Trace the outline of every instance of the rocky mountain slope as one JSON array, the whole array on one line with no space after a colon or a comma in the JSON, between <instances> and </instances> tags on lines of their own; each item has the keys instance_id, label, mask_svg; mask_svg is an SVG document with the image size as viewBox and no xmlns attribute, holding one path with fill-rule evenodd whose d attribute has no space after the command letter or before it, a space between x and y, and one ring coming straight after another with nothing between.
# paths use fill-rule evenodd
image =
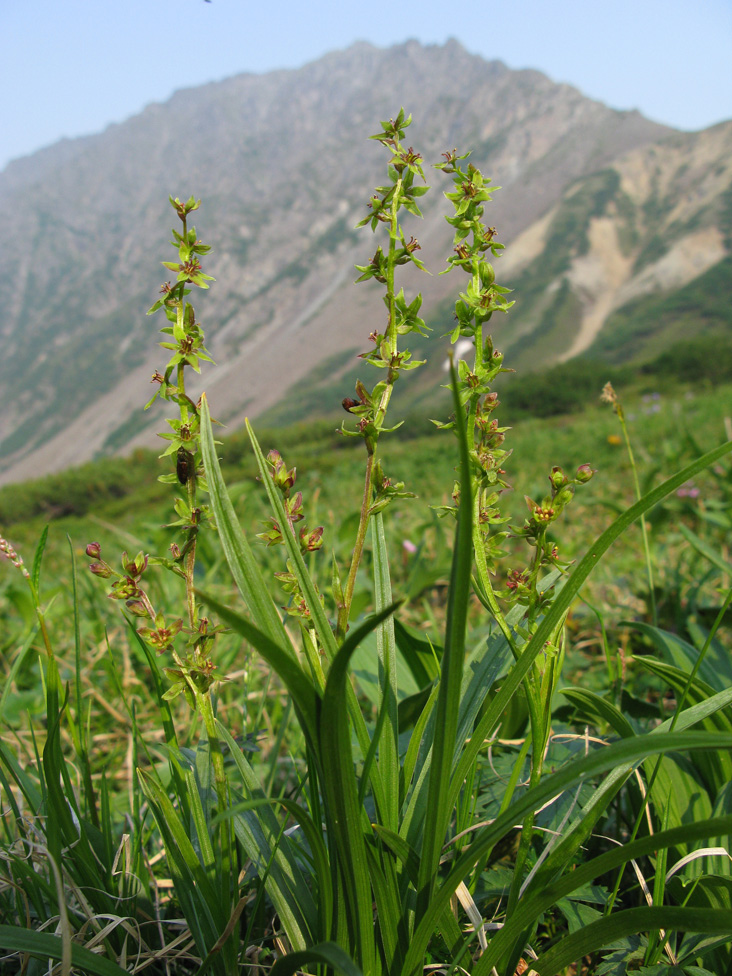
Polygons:
<instances>
[{"instance_id":1,"label":"rocky mountain slope","mask_svg":"<svg viewBox=\"0 0 732 976\"><path fill-rule=\"evenodd\" d=\"M501 187L489 215L507 249L497 268L500 281L516 288L516 306L496 330L499 343L521 366L530 367L595 350L616 359L643 355L659 337L681 330L674 307L664 307L660 331L649 321L655 301L668 304L712 274L717 292L729 266L732 123L697 134L678 134L633 112L617 112L533 71L512 71L500 62L484 62L453 41L428 48L413 41L384 51L362 43L294 71L241 76L183 92L96 136L61 143L9 165L0 176L0 216L7 240L0 283L0 384L5 393L0 425L1 481L17 480L143 443L152 444L161 419L140 409L150 395L149 376L164 360L156 344L159 321L144 316L159 287L173 216L167 194L202 197L198 233L215 248L205 267L218 281L195 302L217 365L201 378L218 417L233 426L283 401L294 383L349 370L381 315L381 293L368 285L353 286L354 266L374 254L371 231L354 232L373 186L382 180L386 155L366 137L403 104L414 117L409 139L430 163L447 148L473 149L475 163ZM420 289L437 334L447 330L456 279L437 275L451 249L441 173L432 173L422 221L413 221L426 264L435 274L404 279L406 291ZM717 303L699 328L720 328L724 315ZM687 296L682 303L687 327L699 304Z\"/></svg>"}]
</instances>

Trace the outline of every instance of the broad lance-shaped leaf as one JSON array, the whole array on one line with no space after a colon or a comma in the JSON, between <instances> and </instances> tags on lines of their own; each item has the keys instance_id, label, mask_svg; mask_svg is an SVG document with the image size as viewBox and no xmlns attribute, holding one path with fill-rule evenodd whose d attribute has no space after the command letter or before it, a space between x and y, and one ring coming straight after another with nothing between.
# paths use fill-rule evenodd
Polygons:
<instances>
[{"instance_id":1,"label":"broad lance-shaped leaf","mask_svg":"<svg viewBox=\"0 0 732 976\"><path fill-rule=\"evenodd\" d=\"M225 556L237 586L248 607L256 626L276 644L286 650L292 657L296 656L285 630L281 618L235 513L223 480L216 450L207 400L205 394L201 397L201 446L211 503Z\"/></svg>"},{"instance_id":2,"label":"broad lance-shaped leaf","mask_svg":"<svg viewBox=\"0 0 732 976\"><path fill-rule=\"evenodd\" d=\"M51 959L61 961L63 957L63 940L59 937L43 932L23 928L16 926L0 925L0 946L7 952L18 952L42 960L45 968L46 960ZM112 961L76 943L71 943L71 963L74 968L94 976L129 976L129 970L123 968Z\"/></svg>"},{"instance_id":3,"label":"broad lance-shaped leaf","mask_svg":"<svg viewBox=\"0 0 732 976\"><path fill-rule=\"evenodd\" d=\"M649 756L674 751L692 751L700 749L732 749L732 734L694 732L673 732L647 735L621 740L580 759L576 759L558 771L543 778L541 782L514 800L510 808L490 825L477 831L474 840L456 861L448 876L434 892L426 912L418 921L405 961L403 972L404 976L414 976L422 970L424 955L438 921L458 886L473 868L513 826L538 809L551 798L576 785L624 764L637 762Z\"/></svg>"}]
</instances>

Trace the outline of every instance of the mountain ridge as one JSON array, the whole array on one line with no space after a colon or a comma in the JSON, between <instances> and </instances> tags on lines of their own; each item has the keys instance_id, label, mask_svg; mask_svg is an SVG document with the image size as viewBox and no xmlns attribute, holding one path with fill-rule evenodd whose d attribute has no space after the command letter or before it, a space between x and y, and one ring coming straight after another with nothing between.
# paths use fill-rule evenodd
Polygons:
<instances>
[{"instance_id":1,"label":"mountain ridge","mask_svg":"<svg viewBox=\"0 0 732 976\"><path fill-rule=\"evenodd\" d=\"M202 380L218 416L233 426L269 408L327 358L345 359L366 346L364 320L378 321L381 300L375 289L352 288L353 265L369 259L375 245L366 232L352 233L385 166L383 151L365 138L400 107L393 102L394 91L414 117L413 142L429 162L454 145L473 149L475 162L501 186L488 215L508 249L496 272L504 283L514 246L520 251L531 234L546 248L540 225L565 209L571 187L616 164L619 158L683 135L632 112L617 112L531 69L516 71L465 52L455 40L425 48L416 41L381 50L363 41L297 69L238 76L182 91L97 135L66 142L10 164L0 175L0 214L15 245L0 287L0 376L8 405L0 421L1 482L32 476L113 451L154 442L161 415L142 415L151 373L161 362L153 339L157 326L143 315L155 297L171 221L165 202L168 194L203 197L199 232L215 248L206 269L218 279L211 291L194 298L215 359L224 365L208 371ZM422 224L412 225L432 271L440 271L451 246L438 175L431 175ZM406 275L404 288L424 291L426 310L441 308L458 284L452 277L427 276ZM540 328L542 294L515 318L518 338Z\"/></svg>"}]
</instances>

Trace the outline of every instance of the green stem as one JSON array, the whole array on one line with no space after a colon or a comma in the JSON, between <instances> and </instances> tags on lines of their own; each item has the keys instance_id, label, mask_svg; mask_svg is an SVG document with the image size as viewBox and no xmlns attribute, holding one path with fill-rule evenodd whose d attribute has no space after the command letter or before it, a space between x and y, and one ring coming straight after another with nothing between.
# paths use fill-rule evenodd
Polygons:
<instances>
[{"instance_id":1,"label":"green stem","mask_svg":"<svg viewBox=\"0 0 732 976\"><path fill-rule=\"evenodd\" d=\"M367 460L364 490L356 539L345 589L343 603L338 612L336 637L341 641L345 638L348 627L348 623L355 585L356 578L362 555L368 525L372 494L372 480L374 460L374 454L370 453Z\"/></svg>"},{"instance_id":2,"label":"green stem","mask_svg":"<svg viewBox=\"0 0 732 976\"><path fill-rule=\"evenodd\" d=\"M370 517L369 512L371 506L373 490L373 473L376 445L371 446L367 445L368 455L365 476L365 481L359 523L345 590L343 603L338 612L336 631L336 638L342 642L346 635L357 574L361 560ZM389 302L389 312L386 336L389 353L394 357L397 353L397 343L395 295L394 291L396 246L398 238L398 222L397 218L402 180L398 179L392 200L389 232L390 236L389 251L387 261L387 294ZM389 366L387 373L387 381L374 416L374 424L376 428L375 438L378 442L379 430L383 424L393 390L396 374Z\"/></svg>"},{"instance_id":3,"label":"green stem","mask_svg":"<svg viewBox=\"0 0 732 976\"><path fill-rule=\"evenodd\" d=\"M398 217L399 200L402 182L400 178L395 185L390 220L390 233L389 251L387 261L387 279L386 283L389 309L386 337L389 352L392 357L396 356L398 351L397 347L398 339L396 324L395 283L395 259L398 236ZM376 436L378 440L378 432L384 421L396 377L395 372L390 366L387 371L387 381L375 414Z\"/></svg>"},{"instance_id":4,"label":"green stem","mask_svg":"<svg viewBox=\"0 0 732 976\"><path fill-rule=\"evenodd\" d=\"M645 519L643 516L640 520L649 590L649 602L653 626L657 626L657 611L655 599L654 580L649 537ZM636 497L639 501L642 496L637 468L622 405L616 400L614 407L621 426L632 471Z\"/></svg>"},{"instance_id":5,"label":"green stem","mask_svg":"<svg viewBox=\"0 0 732 976\"><path fill-rule=\"evenodd\" d=\"M34 608L43 641L49 660L55 662L55 656L42 609L40 603L39 596L33 581L24 566L22 569L31 593Z\"/></svg>"},{"instance_id":6,"label":"green stem","mask_svg":"<svg viewBox=\"0 0 732 976\"><path fill-rule=\"evenodd\" d=\"M228 794L223 755L215 724L215 719L210 692L196 692L196 700L199 713L203 719L206 730L214 775L217 796L219 804L219 812L226 811L228 804Z\"/></svg>"}]
</instances>

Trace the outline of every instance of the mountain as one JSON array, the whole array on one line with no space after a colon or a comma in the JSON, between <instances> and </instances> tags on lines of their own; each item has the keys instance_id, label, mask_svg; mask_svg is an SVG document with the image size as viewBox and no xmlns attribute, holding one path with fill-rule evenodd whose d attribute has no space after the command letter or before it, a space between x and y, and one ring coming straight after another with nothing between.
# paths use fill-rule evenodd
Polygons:
<instances>
[{"instance_id":1,"label":"mountain","mask_svg":"<svg viewBox=\"0 0 732 976\"><path fill-rule=\"evenodd\" d=\"M183 92L98 135L63 142L10 164L0 176L0 219L8 240L0 286L0 379L6 403L0 419L1 481L18 480L156 440L162 414L140 409L151 394L150 375L166 361L157 346L160 320L144 316L164 277L159 261L170 259L169 228L176 222L167 195L202 197L198 234L215 248L204 268L218 279L210 291L193 296L216 366L201 377L217 417L232 427L277 405L283 420L303 414L291 390L349 373L383 311L378 287L354 285L354 264L369 261L375 246L370 230L353 231L374 186L382 181L387 154L366 137L403 105L415 118L408 138L429 163L451 148L472 149L474 162L502 188L486 215L508 250L497 265L498 280L516 289L516 305L496 330L499 346L525 369L595 350L615 360L644 356L658 338L684 331L698 306L692 293L711 274L716 298L701 328L722 328L725 314L717 294L729 267L732 169L732 123L694 134L680 134L632 112L617 112L533 70L516 71L467 53L456 41L428 48L412 41L383 51L363 42L295 70L243 75ZM456 275L438 276L451 249L442 175L432 171L422 220L407 227L425 245L421 254L434 276L404 275L405 290L423 291L428 316L440 335L449 327ZM664 305L660 333L654 323L654 303Z\"/></svg>"}]
</instances>

